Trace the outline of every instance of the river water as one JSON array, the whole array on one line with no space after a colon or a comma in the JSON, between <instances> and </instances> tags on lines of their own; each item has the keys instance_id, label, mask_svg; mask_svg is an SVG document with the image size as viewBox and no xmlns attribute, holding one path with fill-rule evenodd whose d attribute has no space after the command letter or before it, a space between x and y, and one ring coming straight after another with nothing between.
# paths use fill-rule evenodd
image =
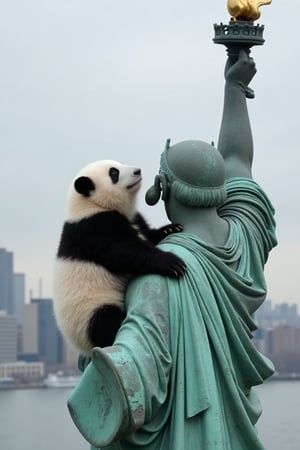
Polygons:
<instances>
[{"instance_id":1,"label":"river water","mask_svg":"<svg viewBox=\"0 0 300 450\"><path fill-rule=\"evenodd\" d=\"M89 446L76 429L68 414L66 402L71 390L67 389L31 389L26 390L14 390L0 391L0 450L88 450ZM263 414L258 425L259 434L268 450L300 450L300 381L294 381L288 382L284 381L274 382L266 383L257 389L264 408Z\"/></svg>"}]
</instances>

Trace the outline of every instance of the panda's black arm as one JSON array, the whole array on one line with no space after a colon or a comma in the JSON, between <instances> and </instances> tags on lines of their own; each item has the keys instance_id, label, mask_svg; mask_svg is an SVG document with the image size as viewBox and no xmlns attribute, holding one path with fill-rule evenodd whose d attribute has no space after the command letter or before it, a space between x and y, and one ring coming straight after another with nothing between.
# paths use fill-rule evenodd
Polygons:
<instances>
[{"instance_id":1,"label":"panda's black arm","mask_svg":"<svg viewBox=\"0 0 300 450\"><path fill-rule=\"evenodd\" d=\"M171 233L181 231L182 227L170 224L157 230L151 230L143 216L138 213L135 218L136 222L132 224L125 216L116 212L107 212L105 217L106 219L106 226L104 226L104 216L99 218L101 222L103 231L105 231L105 251L101 253L101 247L97 255L101 255L101 264L109 270L120 275L125 275L129 273L134 275L157 274L172 277L179 277L185 273L186 267L183 261L173 253L165 252L155 247L153 243L140 237L140 231L143 234L150 233L158 239L154 239L159 241L164 237ZM137 227L132 226L133 224Z\"/></svg>"},{"instance_id":2,"label":"panda's black arm","mask_svg":"<svg viewBox=\"0 0 300 450\"><path fill-rule=\"evenodd\" d=\"M147 240L140 238L139 232L126 217L119 213L110 211L104 214L100 214L99 217L97 230L101 232L95 246L95 255L98 259L99 263L112 272L121 275L133 274L134 275L157 274L172 277L178 277L183 275L186 271L186 267L183 261L174 254L160 250ZM146 221L140 216L139 220L144 230L148 228ZM164 237L171 232L163 232ZM160 229L163 230L171 227L167 226ZM178 231L177 225L175 230ZM172 228L173 233L175 229Z\"/></svg>"},{"instance_id":3,"label":"panda's black arm","mask_svg":"<svg viewBox=\"0 0 300 450\"><path fill-rule=\"evenodd\" d=\"M174 254L160 250L147 241L135 237L134 239L127 239L126 241L117 239L111 246L107 248L105 254L101 257L102 265L112 272L121 275L125 275L129 274L136 275L157 274L176 278L181 276L185 273L186 267L183 261Z\"/></svg>"},{"instance_id":4,"label":"panda's black arm","mask_svg":"<svg viewBox=\"0 0 300 450\"><path fill-rule=\"evenodd\" d=\"M65 224L58 252L58 256L62 258L68 258L101 265L111 272L121 275L132 274L138 275L154 273L174 277L182 275L185 271L185 265L178 257L170 253L163 252L147 241L140 238L138 232L127 218L116 211L107 211L95 215L77 222L69 223Z\"/></svg>"},{"instance_id":5,"label":"panda's black arm","mask_svg":"<svg viewBox=\"0 0 300 450\"><path fill-rule=\"evenodd\" d=\"M139 232L125 216L115 211L110 211L96 215L87 224L89 228L84 230L84 237L89 241L85 247L89 247L92 252L94 260L97 264L103 265L107 269L115 273L124 275L133 272L144 273L145 257L155 249L153 245L139 237ZM145 221L143 225L146 229L147 225ZM159 251L156 248L155 254ZM149 262L145 264L149 267Z\"/></svg>"},{"instance_id":6,"label":"panda's black arm","mask_svg":"<svg viewBox=\"0 0 300 450\"><path fill-rule=\"evenodd\" d=\"M150 235L152 230L151 228L145 219L140 213L136 213L133 220L133 225L135 225L148 239L149 233Z\"/></svg>"},{"instance_id":7,"label":"panda's black arm","mask_svg":"<svg viewBox=\"0 0 300 450\"><path fill-rule=\"evenodd\" d=\"M151 228L143 216L139 213L137 213L134 218L133 223L152 244L156 245L168 235L173 233L182 231L183 227L178 224L169 224L161 227L157 229Z\"/></svg>"}]
</instances>

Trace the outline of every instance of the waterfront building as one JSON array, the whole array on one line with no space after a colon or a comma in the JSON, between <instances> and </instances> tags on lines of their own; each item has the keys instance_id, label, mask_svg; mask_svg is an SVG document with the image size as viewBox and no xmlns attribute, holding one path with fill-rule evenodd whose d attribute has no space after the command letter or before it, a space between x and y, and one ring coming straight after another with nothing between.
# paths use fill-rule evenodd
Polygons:
<instances>
[{"instance_id":1,"label":"waterfront building","mask_svg":"<svg viewBox=\"0 0 300 450\"><path fill-rule=\"evenodd\" d=\"M43 378L45 374L45 368L43 362L33 362L15 361L17 362L4 363L0 363L0 378L8 378L21 379L34 380Z\"/></svg>"},{"instance_id":2,"label":"waterfront building","mask_svg":"<svg viewBox=\"0 0 300 450\"><path fill-rule=\"evenodd\" d=\"M10 315L5 311L0 311L0 363L15 362L17 359L17 325L15 316Z\"/></svg>"}]
</instances>

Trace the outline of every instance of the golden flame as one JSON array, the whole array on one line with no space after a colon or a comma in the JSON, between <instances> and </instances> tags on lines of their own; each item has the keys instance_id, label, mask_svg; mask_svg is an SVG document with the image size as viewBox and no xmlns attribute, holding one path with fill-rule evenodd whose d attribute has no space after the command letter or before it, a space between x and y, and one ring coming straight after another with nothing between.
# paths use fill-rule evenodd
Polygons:
<instances>
[{"instance_id":1,"label":"golden flame","mask_svg":"<svg viewBox=\"0 0 300 450\"><path fill-rule=\"evenodd\" d=\"M228 10L234 20L240 20L253 21L259 18L261 14L259 10L260 6L270 4L273 0L228 0L227 5Z\"/></svg>"}]
</instances>

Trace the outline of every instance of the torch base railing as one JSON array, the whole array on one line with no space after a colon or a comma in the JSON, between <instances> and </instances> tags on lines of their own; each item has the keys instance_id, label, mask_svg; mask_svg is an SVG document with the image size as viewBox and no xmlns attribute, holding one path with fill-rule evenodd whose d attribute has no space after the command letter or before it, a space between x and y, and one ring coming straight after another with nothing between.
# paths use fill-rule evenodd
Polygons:
<instances>
[{"instance_id":1,"label":"torch base railing","mask_svg":"<svg viewBox=\"0 0 300 450\"><path fill-rule=\"evenodd\" d=\"M263 45L265 41L263 37L264 25L254 25L254 23L249 21L232 20L227 24L214 24L215 36L213 40L215 44L221 44L226 46L228 50L228 55L234 54L238 54L239 49L243 48L249 51L252 46Z\"/></svg>"}]
</instances>

